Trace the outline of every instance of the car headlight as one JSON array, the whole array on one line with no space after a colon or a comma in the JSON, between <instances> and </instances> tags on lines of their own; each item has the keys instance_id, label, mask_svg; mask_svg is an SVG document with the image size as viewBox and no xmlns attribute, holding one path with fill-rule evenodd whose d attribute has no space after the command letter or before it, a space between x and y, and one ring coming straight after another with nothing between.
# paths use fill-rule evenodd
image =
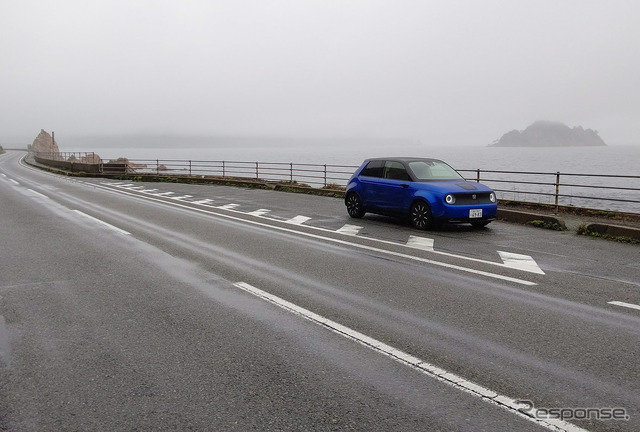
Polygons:
<instances>
[{"instance_id":1,"label":"car headlight","mask_svg":"<svg viewBox=\"0 0 640 432\"><path fill-rule=\"evenodd\" d=\"M449 194L448 193L445 197L445 202L450 205L455 203L455 197L453 195Z\"/></svg>"},{"instance_id":2,"label":"car headlight","mask_svg":"<svg viewBox=\"0 0 640 432\"><path fill-rule=\"evenodd\" d=\"M494 192L491 192L489 196L490 201L492 202L496 202L496 196Z\"/></svg>"}]
</instances>

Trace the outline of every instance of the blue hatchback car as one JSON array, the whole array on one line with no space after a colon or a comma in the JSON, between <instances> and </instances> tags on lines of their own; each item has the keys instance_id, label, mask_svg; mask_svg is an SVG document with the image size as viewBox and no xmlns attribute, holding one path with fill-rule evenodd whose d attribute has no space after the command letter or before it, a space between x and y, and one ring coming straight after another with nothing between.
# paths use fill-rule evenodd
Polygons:
<instances>
[{"instance_id":1,"label":"blue hatchback car","mask_svg":"<svg viewBox=\"0 0 640 432\"><path fill-rule=\"evenodd\" d=\"M421 158L377 158L365 160L350 179L346 189L345 202L348 214L354 218L361 218L367 212L394 216L407 217L414 227L420 229L428 229L435 223L469 223L476 227L483 227L495 219L497 211L496 195L492 189L479 183L467 181L454 169L441 160Z\"/></svg>"}]
</instances>

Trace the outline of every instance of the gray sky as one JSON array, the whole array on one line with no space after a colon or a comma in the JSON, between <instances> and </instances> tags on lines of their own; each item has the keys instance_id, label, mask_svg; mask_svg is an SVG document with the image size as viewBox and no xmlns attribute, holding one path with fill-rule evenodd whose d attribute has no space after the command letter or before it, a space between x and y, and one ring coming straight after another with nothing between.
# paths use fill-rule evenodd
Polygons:
<instances>
[{"instance_id":1,"label":"gray sky","mask_svg":"<svg viewBox=\"0 0 640 432\"><path fill-rule=\"evenodd\" d=\"M403 137L437 145L485 145L512 129L523 129L535 120L555 120L596 129L608 144L640 144L640 2L636 0L517 1L291 0L163 1L159 0L57 1L1 0L0 9L0 143L17 139L32 140L42 128L64 135L146 133L301 136L306 137Z\"/></svg>"}]
</instances>

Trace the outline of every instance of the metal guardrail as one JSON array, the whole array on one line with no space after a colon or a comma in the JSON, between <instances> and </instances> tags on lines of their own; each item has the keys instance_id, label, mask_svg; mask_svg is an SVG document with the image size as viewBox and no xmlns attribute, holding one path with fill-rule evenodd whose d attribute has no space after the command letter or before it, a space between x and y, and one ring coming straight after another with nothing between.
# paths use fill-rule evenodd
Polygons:
<instances>
[{"instance_id":1,"label":"metal guardrail","mask_svg":"<svg viewBox=\"0 0 640 432\"><path fill-rule=\"evenodd\" d=\"M317 187L338 186L345 186L357 166L343 165L270 162L226 161L170 160L150 160L137 159L129 161L129 167L128 172L142 174L198 176L234 177L239 178L261 180L269 182L285 182L306 184Z\"/></svg>"},{"instance_id":2,"label":"metal guardrail","mask_svg":"<svg viewBox=\"0 0 640 432\"><path fill-rule=\"evenodd\" d=\"M457 170L461 173L472 173L471 179L491 186L498 194L501 199L512 199L516 201L535 202L554 205L557 211L560 205L591 207L597 208L610 207L622 211L640 213L640 176L550 172L535 172L474 169L476 170ZM599 190L596 194L586 193L593 190ZM532 200L530 196L537 197L537 200ZM609 206L600 205L605 201Z\"/></svg>"},{"instance_id":3,"label":"metal guardrail","mask_svg":"<svg viewBox=\"0 0 640 432\"><path fill-rule=\"evenodd\" d=\"M494 189L501 200L507 200L542 203L553 205L558 209L560 205L569 206L610 209L627 212L640 213L640 176L550 172L463 169L458 171L468 179L486 184ZM217 177L251 179L275 183L282 182L304 184L314 187L346 186L349 179L358 166L346 165L245 161L216 161L157 159L133 159L127 161L125 173L129 174L166 175L193 177ZM124 160L100 161L94 153L63 152L59 153L37 153L38 158L59 161L105 164L99 171L108 174L107 168L110 164L122 166Z\"/></svg>"}]
</instances>

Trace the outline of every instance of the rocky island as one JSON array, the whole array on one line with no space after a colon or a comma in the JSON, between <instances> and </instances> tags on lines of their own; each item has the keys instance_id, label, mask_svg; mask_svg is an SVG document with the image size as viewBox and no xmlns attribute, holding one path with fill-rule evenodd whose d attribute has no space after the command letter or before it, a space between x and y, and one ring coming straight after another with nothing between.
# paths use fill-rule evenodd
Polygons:
<instances>
[{"instance_id":1,"label":"rocky island","mask_svg":"<svg viewBox=\"0 0 640 432\"><path fill-rule=\"evenodd\" d=\"M606 146L605 142L600 137L597 131L590 129L585 129L581 126L577 126L572 128L560 122L546 121L537 121L522 131L514 130L506 133L492 144L489 146L502 147L554 147L577 146Z\"/></svg>"}]
</instances>

